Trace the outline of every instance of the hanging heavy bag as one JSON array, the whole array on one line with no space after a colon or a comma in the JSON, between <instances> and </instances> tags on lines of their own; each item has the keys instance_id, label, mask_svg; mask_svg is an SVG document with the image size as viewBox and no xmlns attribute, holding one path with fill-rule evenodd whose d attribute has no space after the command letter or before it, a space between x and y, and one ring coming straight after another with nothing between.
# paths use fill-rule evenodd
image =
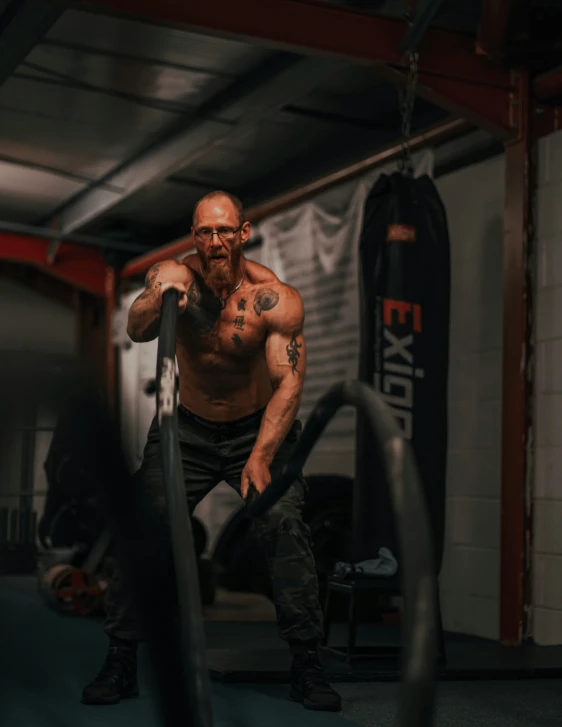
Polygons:
<instances>
[{"instance_id":1,"label":"hanging heavy bag","mask_svg":"<svg viewBox=\"0 0 562 727\"><path fill-rule=\"evenodd\" d=\"M450 243L445 209L433 181L427 175L417 179L399 173L381 175L366 199L359 257L361 336L359 378L375 387L392 410L413 448L426 495L434 534L436 565L440 567L443 552L447 445L447 391L449 344L450 274ZM356 528L356 560L374 556L383 545L398 553L389 496L383 487L364 421L358 418L356 476L358 497L355 504ZM373 513L375 522L361 522L361 512Z\"/></svg>"}]
</instances>

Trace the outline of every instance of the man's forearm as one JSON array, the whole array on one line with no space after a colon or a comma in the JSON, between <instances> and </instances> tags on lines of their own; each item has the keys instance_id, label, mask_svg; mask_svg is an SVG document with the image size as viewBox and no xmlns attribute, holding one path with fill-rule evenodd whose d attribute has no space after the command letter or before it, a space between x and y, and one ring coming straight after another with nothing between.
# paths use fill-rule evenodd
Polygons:
<instances>
[{"instance_id":1,"label":"man's forearm","mask_svg":"<svg viewBox=\"0 0 562 727\"><path fill-rule=\"evenodd\" d=\"M259 433L253 449L253 454L262 457L270 464L289 431L297 415L301 403L302 391L293 386L281 383L274 393L264 413Z\"/></svg>"},{"instance_id":2,"label":"man's forearm","mask_svg":"<svg viewBox=\"0 0 562 727\"><path fill-rule=\"evenodd\" d=\"M153 340L158 336L160 323L160 312L155 295L148 290L138 298L130 309L128 319L127 332L130 338L135 342L145 342Z\"/></svg>"}]
</instances>

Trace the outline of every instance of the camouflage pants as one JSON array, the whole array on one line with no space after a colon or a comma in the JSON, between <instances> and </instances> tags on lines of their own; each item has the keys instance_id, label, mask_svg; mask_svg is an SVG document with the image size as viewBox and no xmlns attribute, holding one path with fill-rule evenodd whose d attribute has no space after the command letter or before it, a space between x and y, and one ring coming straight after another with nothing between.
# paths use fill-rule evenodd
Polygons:
<instances>
[{"instance_id":1,"label":"camouflage pants","mask_svg":"<svg viewBox=\"0 0 562 727\"><path fill-rule=\"evenodd\" d=\"M255 520L256 532L267 559L280 637L290 643L322 639L323 628L316 571L310 544L310 530L301 518L306 492L306 481L301 476L289 489L275 506ZM187 501L191 514L197 505L217 484L223 480L239 492L242 471L252 451L259 430L263 411L234 422L223 423L207 422L179 406L180 443ZM118 564L110 580L106 604L105 633L118 638L138 640L142 637L132 598ZM135 477L136 485L142 488L150 503L150 509L165 531L167 525L158 426L155 418L150 428L141 466ZM296 420L272 463L271 470L273 476L285 463L301 431L301 424Z\"/></svg>"}]
</instances>

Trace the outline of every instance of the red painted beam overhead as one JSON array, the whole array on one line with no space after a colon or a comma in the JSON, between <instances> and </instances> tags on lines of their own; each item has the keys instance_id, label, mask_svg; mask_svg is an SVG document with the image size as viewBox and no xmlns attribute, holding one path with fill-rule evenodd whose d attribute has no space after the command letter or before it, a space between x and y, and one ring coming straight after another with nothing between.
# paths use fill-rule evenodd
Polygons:
<instances>
[{"instance_id":1,"label":"red painted beam overhead","mask_svg":"<svg viewBox=\"0 0 562 727\"><path fill-rule=\"evenodd\" d=\"M500 57L504 55L506 47L508 26L509 21L513 7L513 0L485 0L484 2L478 36L477 48L479 52L491 57Z\"/></svg>"},{"instance_id":2,"label":"red painted beam overhead","mask_svg":"<svg viewBox=\"0 0 562 727\"><path fill-rule=\"evenodd\" d=\"M346 8L299 0L208 0L192 2L176 0L91 0L79 4L81 8L150 21L192 31L235 38L268 47L308 54L320 54L365 63L382 63L405 65L405 60L400 54L398 48L409 27L406 22ZM474 38L457 32L436 28L428 28L420 45L420 70L428 74L456 78L502 88L510 88L509 74L505 69L490 65L486 58L476 54Z\"/></svg>"},{"instance_id":3,"label":"red painted beam overhead","mask_svg":"<svg viewBox=\"0 0 562 727\"><path fill-rule=\"evenodd\" d=\"M423 72L419 74L415 94L452 114L488 131L501 140L509 140L517 136L519 132L513 101L516 90L515 84L511 90L494 88L489 86L443 77L432 76ZM375 70L377 76L403 87L408 83L408 74L403 70L386 65L378 65Z\"/></svg>"},{"instance_id":4,"label":"red painted beam overhead","mask_svg":"<svg viewBox=\"0 0 562 727\"><path fill-rule=\"evenodd\" d=\"M35 267L82 290L100 297L106 297L107 266L100 250L61 241L54 263L49 265L48 256L50 241L13 233L0 232L0 260L5 260Z\"/></svg>"}]
</instances>

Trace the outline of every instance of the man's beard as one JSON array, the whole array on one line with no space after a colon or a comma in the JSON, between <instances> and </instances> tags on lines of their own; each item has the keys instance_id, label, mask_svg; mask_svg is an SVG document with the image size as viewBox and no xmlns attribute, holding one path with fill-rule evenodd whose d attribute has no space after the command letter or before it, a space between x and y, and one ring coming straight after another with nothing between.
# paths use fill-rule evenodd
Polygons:
<instances>
[{"instance_id":1,"label":"man's beard","mask_svg":"<svg viewBox=\"0 0 562 727\"><path fill-rule=\"evenodd\" d=\"M201 267L201 269L205 283L215 295L227 292L233 289L238 282L239 270L241 255L241 250L231 251L230 257L227 257L217 262L207 259Z\"/></svg>"}]
</instances>

